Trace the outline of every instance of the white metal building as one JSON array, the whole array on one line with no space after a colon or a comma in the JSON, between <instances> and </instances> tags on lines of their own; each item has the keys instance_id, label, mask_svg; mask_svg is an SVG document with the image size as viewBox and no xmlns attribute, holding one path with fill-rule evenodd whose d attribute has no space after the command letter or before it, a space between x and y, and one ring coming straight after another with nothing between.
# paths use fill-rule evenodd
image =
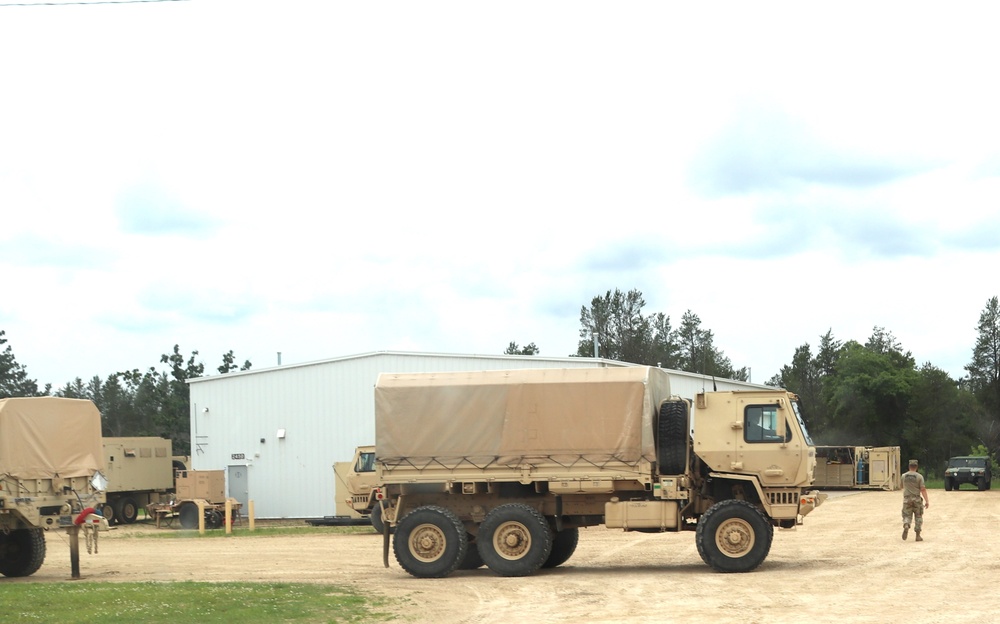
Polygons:
<instances>
[{"instance_id":1,"label":"white metal building","mask_svg":"<svg viewBox=\"0 0 1000 624\"><path fill-rule=\"evenodd\" d=\"M594 358L487 355L459 355L397 352L376 352L333 359L191 379L191 468L198 470L226 469L228 495L245 503L252 498L258 518L317 518L335 514L335 491L334 462L350 460L356 446L374 443L374 385L381 372L432 372L526 368L565 368L627 366L632 364ZM669 370L672 393L688 398L703 390L721 390L759 388L763 386Z\"/></svg>"}]
</instances>

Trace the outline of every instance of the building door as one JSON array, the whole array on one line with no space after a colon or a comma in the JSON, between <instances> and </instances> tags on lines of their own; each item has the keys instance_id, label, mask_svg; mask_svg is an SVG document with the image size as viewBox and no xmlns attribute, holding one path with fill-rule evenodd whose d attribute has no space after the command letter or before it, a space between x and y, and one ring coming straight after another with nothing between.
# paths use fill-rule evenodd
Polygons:
<instances>
[{"instance_id":1,"label":"building door","mask_svg":"<svg viewBox=\"0 0 1000 624\"><path fill-rule=\"evenodd\" d=\"M248 511L249 492L248 479L248 467L245 465L230 465L228 468L228 497L235 499L241 504L241 515L247 515Z\"/></svg>"}]
</instances>

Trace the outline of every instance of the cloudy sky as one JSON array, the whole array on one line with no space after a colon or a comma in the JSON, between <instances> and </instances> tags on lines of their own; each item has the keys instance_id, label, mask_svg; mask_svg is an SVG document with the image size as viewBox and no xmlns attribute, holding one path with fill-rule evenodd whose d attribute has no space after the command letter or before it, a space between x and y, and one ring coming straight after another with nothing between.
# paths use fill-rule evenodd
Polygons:
<instances>
[{"instance_id":1,"label":"cloudy sky","mask_svg":"<svg viewBox=\"0 0 1000 624\"><path fill-rule=\"evenodd\" d=\"M831 330L837 339L865 341L875 326L888 328L914 357L960 377L975 341L977 318L990 297L1000 294L1000 89L995 85L1000 48L995 3L876 3L458 2L193 2L0 7L0 326L30 377L59 388L71 379L151 366L174 346L199 351L211 372L228 349L257 368L308 361L380 350L500 354L510 341L538 344L543 356L565 356L577 350L580 307L613 288L642 290L650 313L697 313L735 367L750 366L754 381L764 381L789 362L796 347Z\"/></svg>"}]
</instances>

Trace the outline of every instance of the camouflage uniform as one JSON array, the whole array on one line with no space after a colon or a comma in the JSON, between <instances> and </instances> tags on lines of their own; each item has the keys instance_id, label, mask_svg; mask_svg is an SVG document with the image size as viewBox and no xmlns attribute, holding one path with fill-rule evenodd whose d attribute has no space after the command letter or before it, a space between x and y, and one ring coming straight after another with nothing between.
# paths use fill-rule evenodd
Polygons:
<instances>
[{"instance_id":1,"label":"camouflage uniform","mask_svg":"<svg viewBox=\"0 0 1000 624\"><path fill-rule=\"evenodd\" d=\"M914 529L919 538L922 528L924 506L921 493L924 488L924 480L922 475L915 471L908 471L902 474L903 495L902 518L904 526L903 539L905 540L912 521Z\"/></svg>"}]
</instances>

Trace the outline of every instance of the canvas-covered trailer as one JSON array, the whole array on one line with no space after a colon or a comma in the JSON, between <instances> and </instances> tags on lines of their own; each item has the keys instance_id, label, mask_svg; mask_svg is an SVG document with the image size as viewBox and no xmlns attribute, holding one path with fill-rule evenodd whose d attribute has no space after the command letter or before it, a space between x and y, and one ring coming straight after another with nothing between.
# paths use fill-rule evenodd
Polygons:
<instances>
[{"instance_id":1,"label":"canvas-covered trailer","mask_svg":"<svg viewBox=\"0 0 1000 624\"><path fill-rule=\"evenodd\" d=\"M900 447L838 446L816 446L816 462L814 487L822 489L869 489L898 490L901 486L901 472Z\"/></svg>"}]
</instances>

